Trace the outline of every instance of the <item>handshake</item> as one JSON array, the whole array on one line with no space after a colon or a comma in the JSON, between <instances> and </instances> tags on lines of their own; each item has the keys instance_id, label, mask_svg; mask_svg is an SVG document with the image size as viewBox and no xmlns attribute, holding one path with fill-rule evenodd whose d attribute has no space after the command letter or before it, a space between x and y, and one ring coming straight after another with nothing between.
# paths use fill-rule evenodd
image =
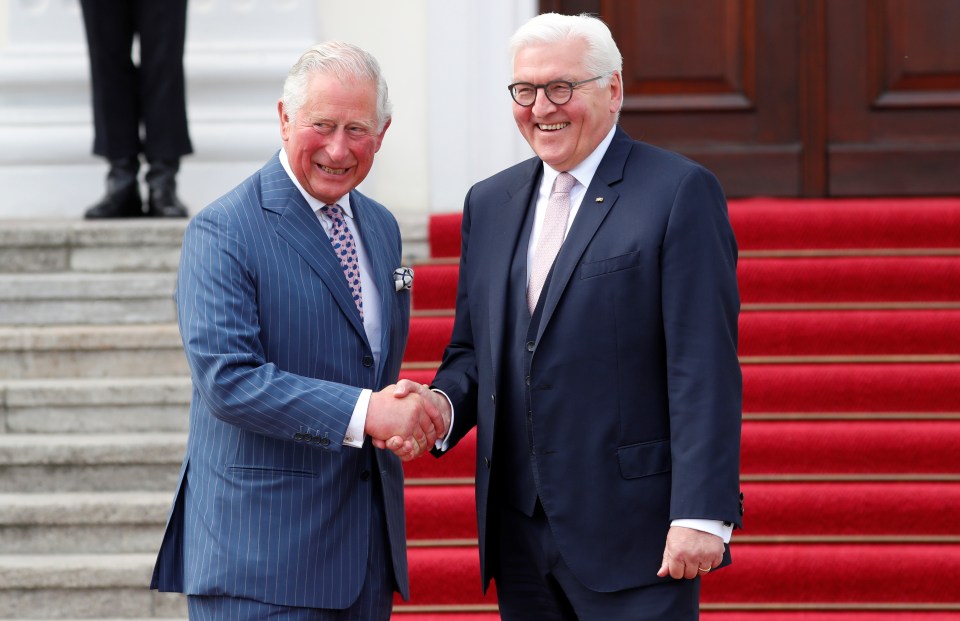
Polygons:
<instances>
[{"instance_id":1,"label":"handshake","mask_svg":"<svg viewBox=\"0 0 960 621\"><path fill-rule=\"evenodd\" d=\"M404 461L412 460L433 448L437 440L446 437L452 416L449 403L445 397L416 382L405 379L371 395L364 432L370 436L376 447L390 450Z\"/></svg>"}]
</instances>

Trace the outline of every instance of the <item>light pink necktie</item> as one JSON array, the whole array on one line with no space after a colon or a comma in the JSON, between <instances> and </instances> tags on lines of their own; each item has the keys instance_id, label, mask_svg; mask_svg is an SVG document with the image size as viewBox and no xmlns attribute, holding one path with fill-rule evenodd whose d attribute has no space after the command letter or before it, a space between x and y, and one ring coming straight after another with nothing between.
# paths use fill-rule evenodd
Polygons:
<instances>
[{"instance_id":1,"label":"light pink necktie","mask_svg":"<svg viewBox=\"0 0 960 621\"><path fill-rule=\"evenodd\" d=\"M532 315L550 270L563 241L570 210L570 191L577 181L570 173L563 172L558 175L549 198L542 228L533 259L527 291L527 301L529 310Z\"/></svg>"},{"instance_id":2,"label":"light pink necktie","mask_svg":"<svg viewBox=\"0 0 960 621\"><path fill-rule=\"evenodd\" d=\"M356 246L353 235L347 225L341 209L338 205L325 205L320 210L331 219L332 223L330 231L330 237L333 248L339 260L361 318L363 318L363 309L360 273Z\"/></svg>"}]
</instances>

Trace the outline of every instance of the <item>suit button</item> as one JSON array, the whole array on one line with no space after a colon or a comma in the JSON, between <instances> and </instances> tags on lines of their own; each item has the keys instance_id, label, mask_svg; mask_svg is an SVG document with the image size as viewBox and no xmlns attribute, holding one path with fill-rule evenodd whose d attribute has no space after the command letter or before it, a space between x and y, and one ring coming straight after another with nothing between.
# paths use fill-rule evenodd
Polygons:
<instances>
[{"instance_id":1,"label":"suit button","mask_svg":"<svg viewBox=\"0 0 960 621\"><path fill-rule=\"evenodd\" d=\"M532 341L530 341L526 343L526 348L528 352L533 352L535 349L535 343Z\"/></svg>"},{"instance_id":2,"label":"suit button","mask_svg":"<svg viewBox=\"0 0 960 621\"><path fill-rule=\"evenodd\" d=\"M373 366L374 361L373 357L369 355L365 355L362 360L362 365L367 368L369 368Z\"/></svg>"},{"instance_id":3,"label":"suit button","mask_svg":"<svg viewBox=\"0 0 960 621\"><path fill-rule=\"evenodd\" d=\"M330 442L329 438L325 437L319 439L319 443L323 446L327 446L331 443Z\"/></svg>"},{"instance_id":4,"label":"suit button","mask_svg":"<svg viewBox=\"0 0 960 621\"><path fill-rule=\"evenodd\" d=\"M487 469L490 469L490 459L487 457L482 458Z\"/></svg>"},{"instance_id":5,"label":"suit button","mask_svg":"<svg viewBox=\"0 0 960 621\"><path fill-rule=\"evenodd\" d=\"M304 435L301 433L297 433L294 435L294 439L299 441L304 439Z\"/></svg>"},{"instance_id":6,"label":"suit button","mask_svg":"<svg viewBox=\"0 0 960 621\"><path fill-rule=\"evenodd\" d=\"M365 470L363 470L360 474L360 479L363 481L367 481L369 480L371 475L369 471Z\"/></svg>"},{"instance_id":7,"label":"suit button","mask_svg":"<svg viewBox=\"0 0 960 621\"><path fill-rule=\"evenodd\" d=\"M492 394L491 397L492 402L495 404L496 402L496 395L494 394Z\"/></svg>"},{"instance_id":8,"label":"suit button","mask_svg":"<svg viewBox=\"0 0 960 621\"><path fill-rule=\"evenodd\" d=\"M525 377L525 382L526 386L530 386L531 382L531 380L530 376L526 376L528 377Z\"/></svg>"},{"instance_id":9,"label":"suit button","mask_svg":"<svg viewBox=\"0 0 960 621\"><path fill-rule=\"evenodd\" d=\"M301 434L301 439L307 442L311 442L315 439L312 435L308 434Z\"/></svg>"}]
</instances>

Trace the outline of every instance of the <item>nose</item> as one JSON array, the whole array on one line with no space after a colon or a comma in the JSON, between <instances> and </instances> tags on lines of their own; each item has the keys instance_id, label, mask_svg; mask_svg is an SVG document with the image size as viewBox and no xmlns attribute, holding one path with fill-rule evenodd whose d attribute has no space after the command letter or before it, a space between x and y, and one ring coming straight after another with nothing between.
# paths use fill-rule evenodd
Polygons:
<instances>
[{"instance_id":1,"label":"nose","mask_svg":"<svg viewBox=\"0 0 960 621\"><path fill-rule=\"evenodd\" d=\"M349 151L347 143L347 137L344 129L338 128L329 138L326 143L325 149L332 162L337 162L342 160Z\"/></svg>"},{"instance_id":2,"label":"nose","mask_svg":"<svg viewBox=\"0 0 960 621\"><path fill-rule=\"evenodd\" d=\"M535 92L535 100L531 107L533 114L537 116L541 116L552 111L557 106L547 98L545 89L537 89Z\"/></svg>"}]
</instances>

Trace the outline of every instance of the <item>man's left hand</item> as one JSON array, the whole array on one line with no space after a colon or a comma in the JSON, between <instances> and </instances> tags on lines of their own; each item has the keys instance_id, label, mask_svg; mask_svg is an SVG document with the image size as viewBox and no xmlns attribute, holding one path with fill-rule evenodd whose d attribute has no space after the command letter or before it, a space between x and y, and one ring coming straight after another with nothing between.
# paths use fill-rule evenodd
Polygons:
<instances>
[{"instance_id":1,"label":"man's left hand","mask_svg":"<svg viewBox=\"0 0 960 621\"><path fill-rule=\"evenodd\" d=\"M672 526L668 533L661 567L657 574L661 578L669 575L675 579L692 579L698 576L703 576L722 562L725 546L722 538L712 534L697 530L679 526Z\"/></svg>"}]
</instances>

